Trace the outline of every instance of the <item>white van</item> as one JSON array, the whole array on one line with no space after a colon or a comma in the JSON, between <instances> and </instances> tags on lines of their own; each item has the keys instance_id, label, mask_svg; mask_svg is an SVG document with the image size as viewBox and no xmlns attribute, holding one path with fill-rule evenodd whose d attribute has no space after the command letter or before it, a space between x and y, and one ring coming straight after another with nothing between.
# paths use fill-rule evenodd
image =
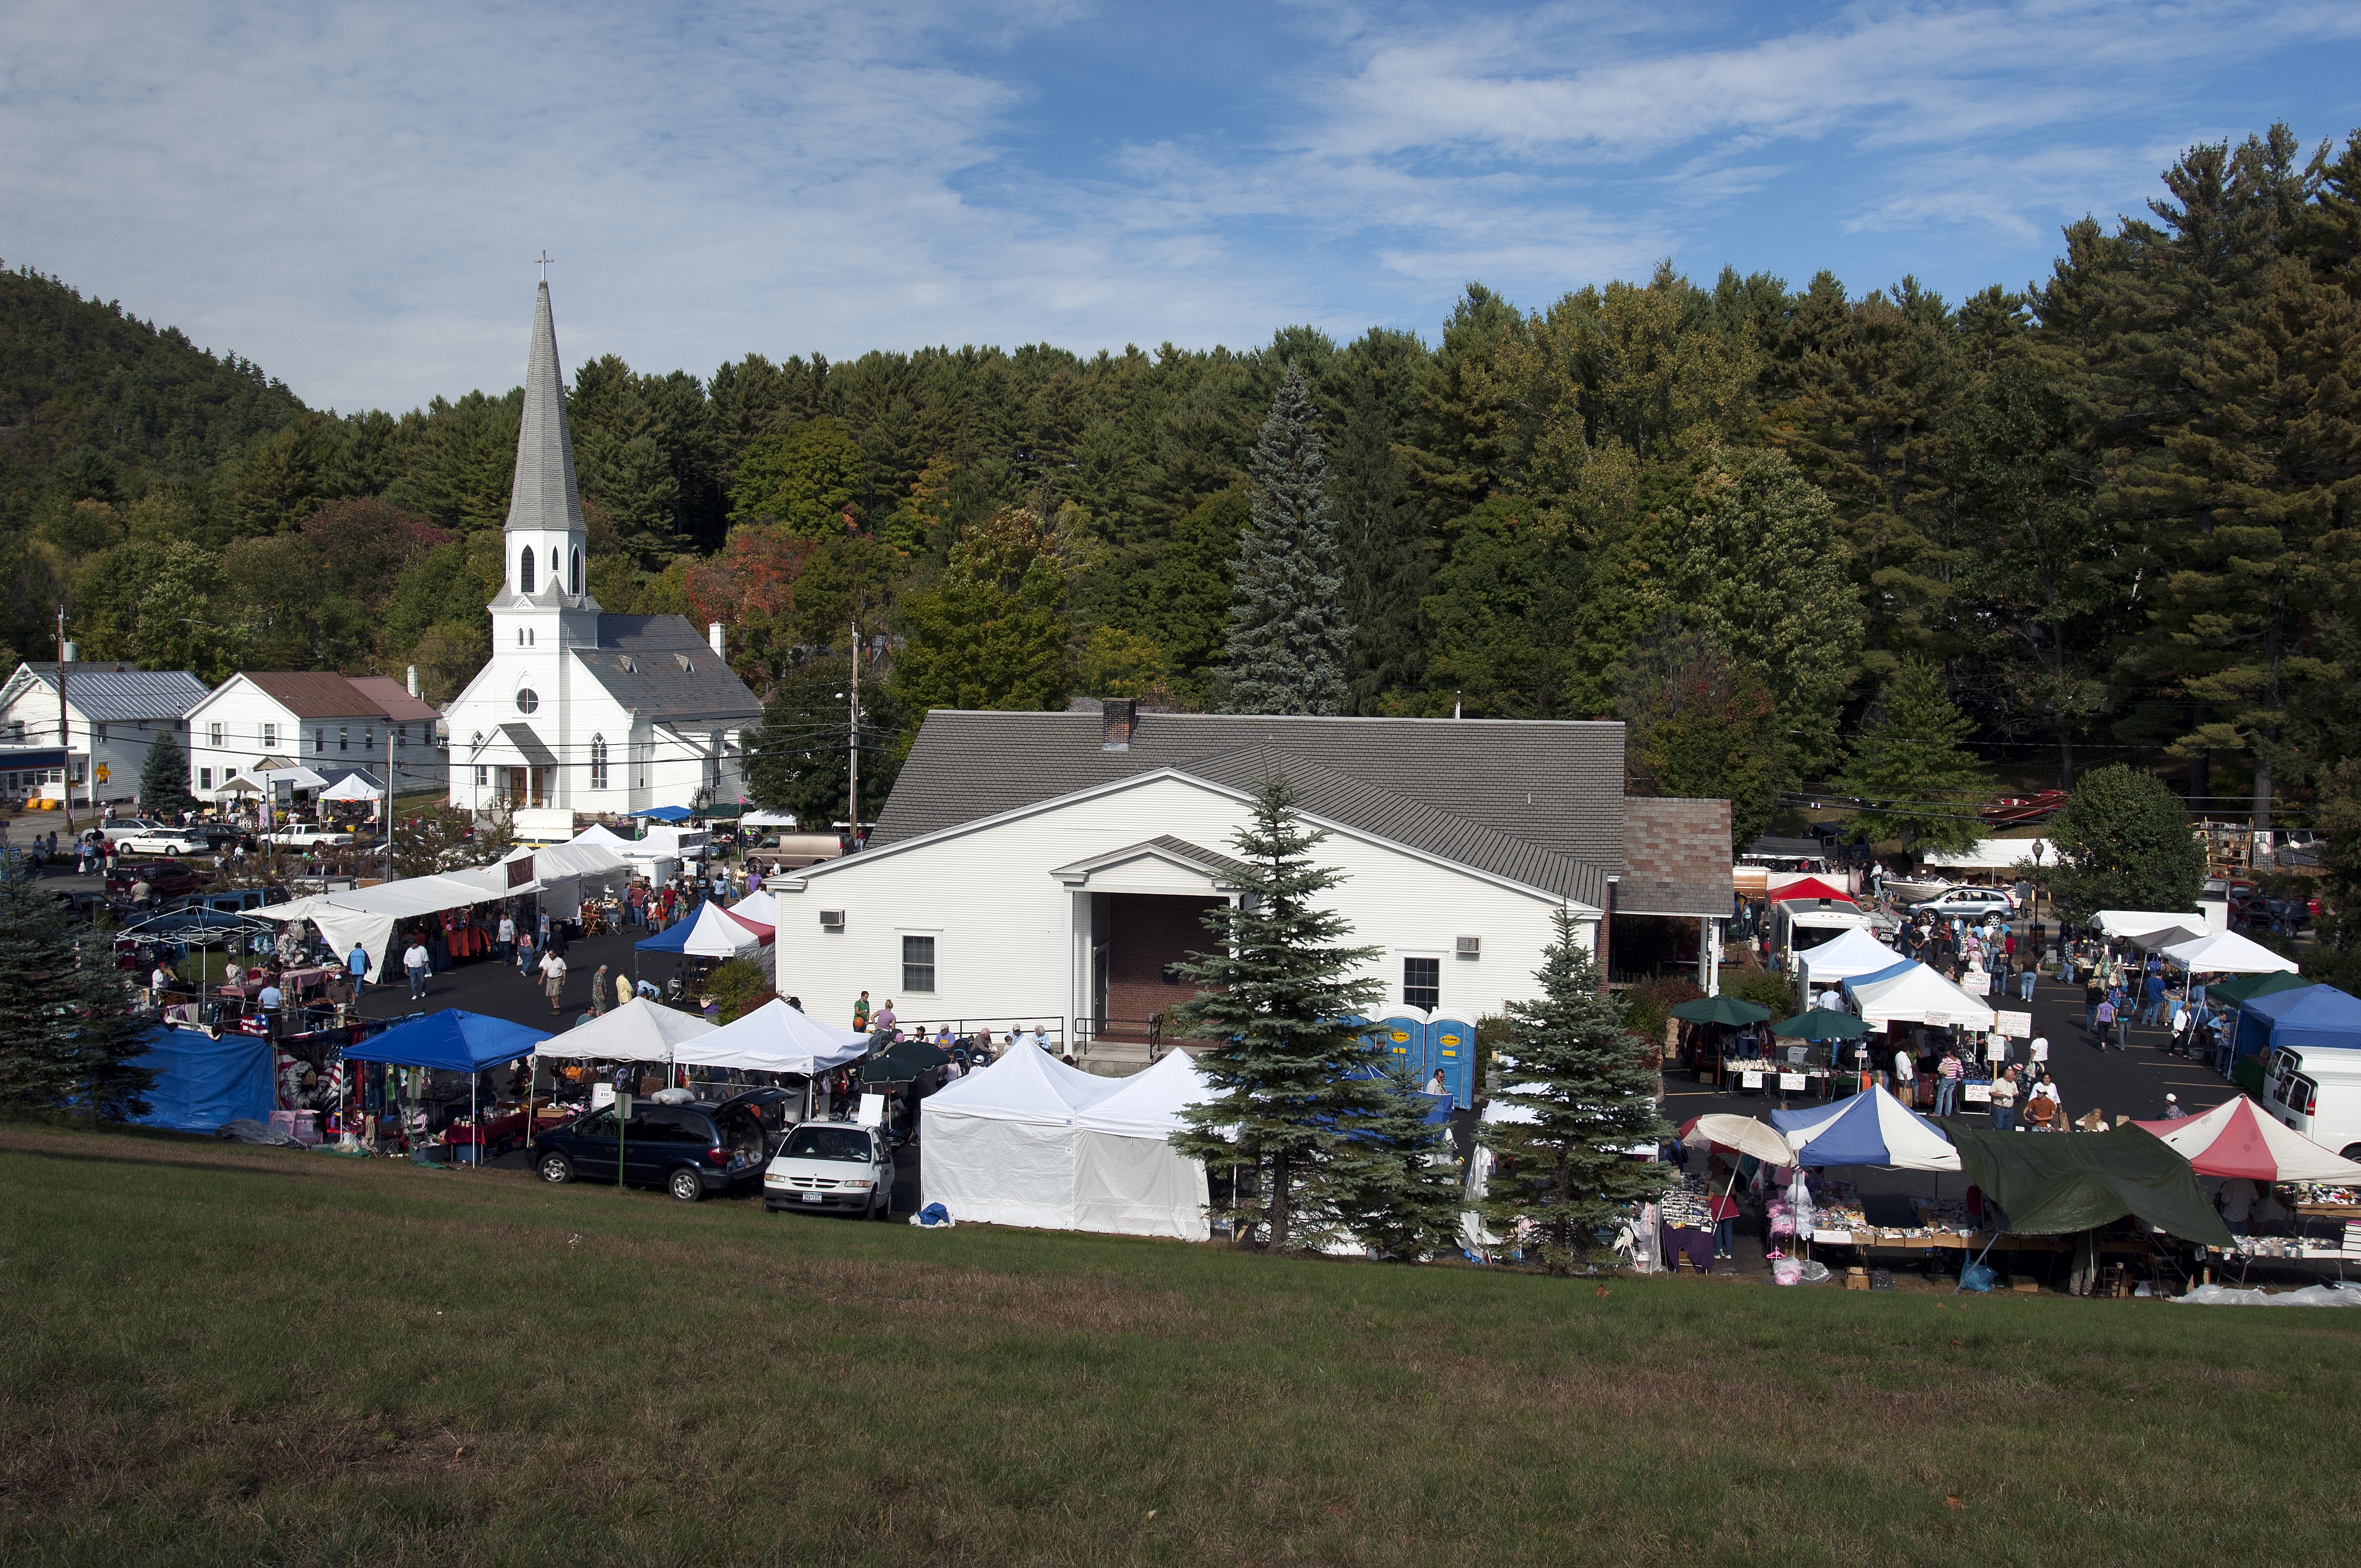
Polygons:
<instances>
[{"instance_id":1,"label":"white van","mask_svg":"<svg viewBox=\"0 0 2361 1568\"><path fill-rule=\"evenodd\" d=\"M2268 1113L2296 1132L2351 1159L2361 1160L2361 1050L2324 1047L2301 1051L2286 1047L2274 1051L2266 1071L2263 1100Z\"/></svg>"},{"instance_id":2,"label":"white van","mask_svg":"<svg viewBox=\"0 0 2361 1568\"><path fill-rule=\"evenodd\" d=\"M1846 928L1874 927L1876 916L1852 904L1824 900L1812 903L1799 901L1775 904L1773 907L1770 934L1773 962L1779 968L1792 971L1795 955L1839 937Z\"/></svg>"}]
</instances>

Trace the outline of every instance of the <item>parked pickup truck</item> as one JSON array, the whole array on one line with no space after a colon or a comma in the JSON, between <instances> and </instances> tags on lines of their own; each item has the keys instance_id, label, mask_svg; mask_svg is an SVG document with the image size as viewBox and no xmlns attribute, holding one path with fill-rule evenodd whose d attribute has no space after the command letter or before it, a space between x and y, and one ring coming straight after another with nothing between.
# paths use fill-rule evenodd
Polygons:
<instances>
[{"instance_id":1,"label":"parked pickup truck","mask_svg":"<svg viewBox=\"0 0 2361 1568\"><path fill-rule=\"evenodd\" d=\"M269 844L301 849L349 846L355 842L355 836L350 832L301 826L297 826L265 835L264 841Z\"/></svg>"}]
</instances>

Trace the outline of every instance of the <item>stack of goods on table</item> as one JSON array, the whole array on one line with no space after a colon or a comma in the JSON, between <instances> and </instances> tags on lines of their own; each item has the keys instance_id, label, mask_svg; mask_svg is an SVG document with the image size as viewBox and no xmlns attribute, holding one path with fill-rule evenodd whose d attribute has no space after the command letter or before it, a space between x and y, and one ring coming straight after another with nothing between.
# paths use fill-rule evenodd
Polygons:
<instances>
[{"instance_id":1,"label":"stack of goods on table","mask_svg":"<svg viewBox=\"0 0 2361 1568\"><path fill-rule=\"evenodd\" d=\"M1710 1208L1710 1192L1706 1179L1699 1175L1684 1175L1679 1186L1665 1192L1660 1202L1660 1216L1663 1225L1678 1228L1710 1229L1713 1224Z\"/></svg>"}]
</instances>

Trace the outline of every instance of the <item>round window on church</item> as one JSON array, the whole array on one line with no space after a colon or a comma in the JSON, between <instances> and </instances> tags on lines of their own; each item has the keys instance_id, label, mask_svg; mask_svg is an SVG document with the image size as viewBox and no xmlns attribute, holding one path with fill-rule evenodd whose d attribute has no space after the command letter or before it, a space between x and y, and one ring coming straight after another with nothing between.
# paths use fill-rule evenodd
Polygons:
<instances>
[{"instance_id":1,"label":"round window on church","mask_svg":"<svg viewBox=\"0 0 2361 1568\"><path fill-rule=\"evenodd\" d=\"M539 704L537 694L529 687L521 689L517 692L515 701L520 712L530 715L536 711Z\"/></svg>"}]
</instances>

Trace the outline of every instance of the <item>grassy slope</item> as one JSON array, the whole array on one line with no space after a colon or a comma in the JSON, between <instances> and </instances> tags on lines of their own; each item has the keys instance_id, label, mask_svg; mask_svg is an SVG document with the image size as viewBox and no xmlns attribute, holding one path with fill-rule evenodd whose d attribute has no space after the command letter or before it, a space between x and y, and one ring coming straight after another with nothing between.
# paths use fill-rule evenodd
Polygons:
<instances>
[{"instance_id":1,"label":"grassy slope","mask_svg":"<svg viewBox=\"0 0 2361 1568\"><path fill-rule=\"evenodd\" d=\"M2355 1506L2339 1451L2354 1419L2361 1322L2338 1312L1801 1291L1696 1281L1559 1282L1506 1273L1268 1260L1170 1244L769 1217L749 1209L206 1144L0 1129L0 1561L191 1563L1475 1562L2328 1562L2351 1552Z\"/></svg>"}]
</instances>

